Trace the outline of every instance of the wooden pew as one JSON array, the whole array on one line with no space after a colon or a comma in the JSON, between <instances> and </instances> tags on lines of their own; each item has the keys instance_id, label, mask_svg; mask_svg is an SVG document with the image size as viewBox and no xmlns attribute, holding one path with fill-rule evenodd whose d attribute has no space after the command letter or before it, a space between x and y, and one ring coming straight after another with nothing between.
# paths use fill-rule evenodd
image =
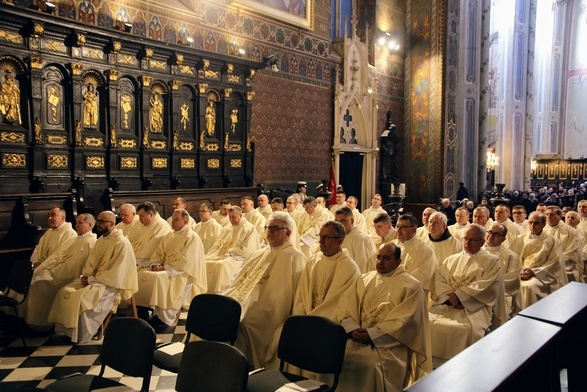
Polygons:
<instances>
[{"instance_id":1,"label":"wooden pew","mask_svg":"<svg viewBox=\"0 0 587 392\"><path fill-rule=\"evenodd\" d=\"M466 349L431 373L414 384L405 391L424 392L517 391L560 391L559 369L555 354L561 327L528 318L516 316L505 324Z\"/></svg>"},{"instance_id":2,"label":"wooden pew","mask_svg":"<svg viewBox=\"0 0 587 392\"><path fill-rule=\"evenodd\" d=\"M240 188L213 188L191 189L161 190L139 191L115 191L110 188L105 191L103 201L104 210L108 210L117 213L121 204L128 203L137 206L141 203L147 201L153 202L157 207L160 215L165 219L169 218L173 212L172 204L174 199L178 197L185 198L187 205L187 209L191 216L197 221L199 221L199 207L201 203L206 202L210 203L214 209L218 209L220 205L221 200L226 199L234 205L240 206L240 199L244 196L251 196L255 201L257 196L259 188L255 187L244 187Z\"/></svg>"}]
</instances>

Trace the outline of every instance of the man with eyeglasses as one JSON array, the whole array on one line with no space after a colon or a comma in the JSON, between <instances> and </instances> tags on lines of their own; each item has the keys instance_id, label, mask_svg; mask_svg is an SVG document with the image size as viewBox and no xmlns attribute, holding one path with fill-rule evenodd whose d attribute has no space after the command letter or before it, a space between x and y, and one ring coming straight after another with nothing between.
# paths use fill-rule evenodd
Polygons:
<instances>
[{"instance_id":1,"label":"man with eyeglasses","mask_svg":"<svg viewBox=\"0 0 587 392\"><path fill-rule=\"evenodd\" d=\"M511 214L508 206L504 204L501 204L495 207L494 214L495 222L499 223L503 225L507 228L507 233L506 242L504 246L508 247L515 238L523 233L522 229L510 219Z\"/></svg>"},{"instance_id":2,"label":"man with eyeglasses","mask_svg":"<svg viewBox=\"0 0 587 392\"><path fill-rule=\"evenodd\" d=\"M547 223L545 214L535 211L530 214L529 218L530 232L518 237L509 248L515 253L520 256L523 266L520 276L521 284L519 295L519 308L524 309L561 287L568 282L562 258L562 250L559 240L546 233L544 229Z\"/></svg>"},{"instance_id":3,"label":"man with eyeglasses","mask_svg":"<svg viewBox=\"0 0 587 392\"><path fill-rule=\"evenodd\" d=\"M430 343L428 338L429 326L426 296L419 281L406 272L402 262L402 251L392 243L387 243L378 248L376 270L362 275L355 282L342 296L339 303L338 320L348 334L343 368L338 387L341 391L400 391L409 385L432 371L431 350Z\"/></svg>"},{"instance_id":4,"label":"man with eyeglasses","mask_svg":"<svg viewBox=\"0 0 587 392\"><path fill-rule=\"evenodd\" d=\"M214 219L212 217L213 207L208 203L202 203L199 208L199 214L200 222L198 222L193 230L198 234L202 242L204 248L204 252L207 253L216 242L223 227Z\"/></svg>"},{"instance_id":5,"label":"man with eyeglasses","mask_svg":"<svg viewBox=\"0 0 587 392\"><path fill-rule=\"evenodd\" d=\"M231 280L241 267L244 260L254 252L260 248L260 237L256 229L244 216L240 207L232 206L229 212L230 225L223 228L216 242L205 255L207 268L207 284L209 293L215 293L220 292L227 288Z\"/></svg>"},{"instance_id":6,"label":"man with eyeglasses","mask_svg":"<svg viewBox=\"0 0 587 392\"><path fill-rule=\"evenodd\" d=\"M412 215L403 214L399 217L396 226L397 239L393 242L398 245L402 253L402 263L406 271L423 284L421 285L428 295L434 292L434 286L436 274L436 257L432 248L416 235L417 219Z\"/></svg>"},{"instance_id":7,"label":"man with eyeglasses","mask_svg":"<svg viewBox=\"0 0 587 392\"><path fill-rule=\"evenodd\" d=\"M581 240L577 231L564 223L561 209L557 206L548 206L546 212L547 224L544 230L546 233L556 238L560 241L566 273L569 281L579 281L583 275L584 269Z\"/></svg>"},{"instance_id":8,"label":"man with eyeglasses","mask_svg":"<svg viewBox=\"0 0 587 392\"><path fill-rule=\"evenodd\" d=\"M373 239L357 227L355 224L353 213L349 207L343 207L336 211L335 220L343 225L345 229L345 237L343 243L343 248L349 252L349 255L357 264L361 273L365 273L375 269L375 256L377 251Z\"/></svg>"},{"instance_id":9,"label":"man with eyeglasses","mask_svg":"<svg viewBox=\"0 0 587 392\"><path fill-rule=\"evenodd\" d=\"M337 210L342 207L346 206L346 200L347 196L345 191L341 189L337 190L335 198L337 204L330 206L330 212L334 215L336 211Z\"/></svg>"},{"instance_id":10,"label":"man with eyeglasses","mask_svg":"<svg viewBox=\"0 0 587 392\"><path fill-rule=\"evenodd\" d=\"M375 234L374 223L374 218L378 215L382 213L386 213L386 211L381 207L382 203L382 198L380 194L375 194L371 201L371 206L363 211L362 214L364 217L366 222L368 235L372 235Z\"/></svg>"},{"instance_id":11,"label":"man with eyeglasses","mask_svg":"<svg viewBox=\"0 0 587 392\"><path fill-rule=\"evenodd\" d=\"M529 231L529 227L527 219L527 213L525 207L521 205L515 205L512 209L512 214L514 222L515 223L522 229L522 233L525 233Z\"/></svg>"},{"instance_id":12,"label":"man with eyeglasses","mask_svg":"<svg viewBox=\"0 0 587 392\"><path fill-rule=\"evenodd\" d=\"M244 263L242 268L235 277L231 284L222 294L233 298L241 304L242 311L238 334L235 344L246 356L253 368L259 368L265 365L265 361L274 332L285 320L290 314L299 279L306 262L305 256L293 246L290 236L295 225L292 218L285 212L275 212L270 215L265 229L268 246L253 253Z\"/></svg>"},{"instance_id":13,"label":"man with eyeglasses","mask_svg":"<svg viewBox=\"0 0 587 392\"><path fill-rule=\"evenodd\" d=\"M429 217L428 227L429 235L424 241L435 253L437 262L437 266L443 263L445 259L449 256L459 253L463 248L462 242L451 235L447 227L447 219L446 215L440 212L435 212Z\"/></svg>"},{"instance_id":14,"label":"man with eyeglasses","mask_svg":"<svg viewBox=\"0 0 587 392\"><path fill-rule=\"evenodd\" d=\"M134 250L138 268L148 268L150 263L150 259L163 237L173 230L170 226L159 214L155 205L151 202L142 202L137 208L140 224L136 229L131 231L129 238Z\"/></svg>"},{"instance_id":15,"label":"man with eyeglasses","mask_svg":"<svg viewBox=\"0 0 587 392\"><path fill-rule=\"evenodd\" d=\"M50 209L47 215L48 226L49 228L40 239L31 256L30 260L34 268L36 268L55 252L68 246L74 241L77 236L76 231L72 228L72 224L65 221L66 217L65 210L58 207L55 207Z\"/></svg>"},{"instance_id":16,"label":"man with eyeglasses","mask_svg":"<svg viewBox=\"0 0 587 392\"><path fill-rule=\"evenodd\" d=\"M508 229L503 225L499 223L493 223L487 233L484 248L490 253L498 257L502 264L502 268L505 290L506 309L509 310L508 314L515 315L520 309L519 305L516 301L520 287L520 272L522 268L522 264L519 256L506 247L502 245L506 239Z\"/></svg>"},{"instance_id":17,"label":"man with eyeglasses","mask_svg":"<svg viewBox=\"0 0 587 392\"><path fill-rule=\"evenodd\" d=\"M119 230L115 230L116 218L115 214L110 211L103 211L98 216L96 223L96 231L99 237L94 246L82 271L81 277L64 287L57 293L47 320L56 324L56 332L63 332L71 338L72 343L83 343L91 340L112 308L122 301L130 299L133 294L137 292L138 288L136 261L131 243Z\"/></svg>"},{"instance_id":18,"label":"man with eyeglasses","mask_svg":"<svg viewBox=\"0 0 587 392\"><path fill-rule=\"evenodd\" d=\"M435 300L429 311L433 361L436 368L484 336L491 324L494 329L507 321L507 312L505 306L505 295L501 263L498 258L483 249L486 235L485 230L482 226L473 223L465 232L463 237L464 249L460 253L450 256L438 266L437 273Z\"/></svg>"},{"instance_id":19,"label":"man with eyeglasses","mask_svg":"<svg viewBox=\"0 0 587 392\"><path fill-rule=\"evenodd\" d=\"M137 228L140 224L139 217L136 213L136 209L134 205L125 203L119 207L119 214L121 221L116 225L116 229L121 230L126 237L128 238L131 232Z\"/></svg>"},{"instance_id":20,"label":"man with eyeglasses","mask_svg":"<svg viewBox=\"0 0 587 392\"><path fill-rule=\"evenodd\" d=\"M422 220L423 226L417 228L417 234L421 239L425 240L428 236L429 234L428 227L429 221L429 217L434 213L436 212L433 208L429 207L425 208L422 214Z\"/></svg>"}]
</instances>

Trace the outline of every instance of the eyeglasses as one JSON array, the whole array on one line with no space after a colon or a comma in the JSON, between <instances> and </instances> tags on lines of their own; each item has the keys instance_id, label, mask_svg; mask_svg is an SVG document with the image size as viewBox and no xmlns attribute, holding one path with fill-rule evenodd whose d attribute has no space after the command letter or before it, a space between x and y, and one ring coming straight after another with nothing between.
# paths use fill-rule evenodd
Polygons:
<instances>
[{"instance_id":1,"label":"eyeglasses","mask_svg":"<svg viewBox=\"0 0 587 392\"><path fill-rule=\"evenodd\" d=\"M336 236L328 236L324 235L326 236L319 236L319 239L320 241L330 239L337 239L342 237Z\"/></svg>"},{"instance_id":2,"label":"eyeglasses","mask_svg":"<svg viewBox=\"0 0 587 392\"><path fill-rule=\"evenodd\" d=\"M281 230L287 229L286 227L272 226L264 226L264 229L267 231L273 232Z\"/></svg>"},{"instance_id":3,"label":"eyeglasses","mask_svg":"<svg viewBox=\"0 0 587 392\"><path fill-rule=\"evenodd\" d=\"M498 237L506 237L505 235L498 233L490 231L487 231L487 235L489 236Z\"/></svg>"},{"instance_id":4,"label":"eyeglasses","mask_svg":"<svg viewBox=\"0 0 587 392\"><path fill-rule=\"evenodd\" d=\"M407 225L405 226L396 226L396 230L399 230L397 231L404 229L417 227L413 225Z\"/></svg>"},{"instance_id":5,"label":"eyeglasses","mask_svg":"<svg viewBox=\"0 0 587 392\"><path fill-rule=\"evenodd\" d=\"M463 238L463 242L477 242L484 241L484 239L475 239L467 238Z\"/></svg>"},{"instance_id":6,"label":"eyeglasses","mask_svg":"<svg viewBox=\"0 0 587 392\"><path fill-rule=\"evenodd\" d=\"M296 204L293 202L286 202L286 204Z\"/></svg>"}]
</instances>

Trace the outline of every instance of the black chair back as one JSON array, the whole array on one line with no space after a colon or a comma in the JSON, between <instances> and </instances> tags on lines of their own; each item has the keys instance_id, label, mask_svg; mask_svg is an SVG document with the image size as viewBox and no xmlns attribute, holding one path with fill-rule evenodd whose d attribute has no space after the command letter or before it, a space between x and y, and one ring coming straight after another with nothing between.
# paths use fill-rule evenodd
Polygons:
<instances>
[{"instance_id":1,"label":"black chair back","mask_svg":"<svg viewBox=\"0 0 587 392\"><path fill-rule=\"evenodd\" d=\"M304 315L302 316L289 316L284 324L278 347L278 356L281 360L280 371L283 371L285 361L297 367L316 373L328 373L338 375L342 370L346 341L346 332L341 325L325 317Z\"/></svg>"},{"instance_id":2,"label":"black chair back","mask_svg":"<svg viewBox=\"0 0 587 392\"><path fill-rule=\"evenodd\" d=\"M33 273L33 268L31 262L28 260L18 260L14 262L14 263L10 272L8 283L8 289L20 294L25 295L27 294L30 287L32 277Z\"/></svg>"},{"instance_id":3,"label":"black chair back","mask_svg":"<svg viewBox=\"0 0 587 392\"><path fill-rule=\"evenodd\" d=\"M188 343L185 348L182 357L176 382L176 392L242 392L246 391L249 366L247 359L239 350L232 346L223 343L211 341L198 341Z\"/></svg>"},{"instance_id":4,"label":"black chair back","mask_svg":"<svg viewBox=\"0 0 587 392\"><path fill-rule=\"evenodd\" d=\"M192 299L186 322L186 331L188 335L185 341L189 341L190 334L192 333L203 339L219 342L230 342L232 345L236 339L240 320L241 310L240 304L232 298L217 294L199 294Z\"/></svg>"},{"instance_id":5,"label":"black chair back","mask_svg":"<svg viewBox=\"0 0 587 392\"><path fill-rule=\"evenodd\" d=\"M156 334L153 328L145 321L138 318L122 317L113 319L105 333L101 352L99 357L102 367L99 375L102 376L106 365L126 375L137 377L143 377L143 388L140 389L148 392L152 368L153 356L156 340Z\"/></svg>"}]
</instances>

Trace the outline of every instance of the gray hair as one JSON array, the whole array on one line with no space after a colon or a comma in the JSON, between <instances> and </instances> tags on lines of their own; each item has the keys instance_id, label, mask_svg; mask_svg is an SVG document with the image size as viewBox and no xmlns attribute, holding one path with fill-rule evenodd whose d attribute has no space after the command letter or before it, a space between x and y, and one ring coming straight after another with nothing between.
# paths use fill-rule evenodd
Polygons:
<instances>
[{"instance_id":1,"label":"gray hair","mask_svg":"<svg viewBox=\"0 0 587 392\"><path fill-rule=\"evenodd\" d=\"M274 220L278 220L284 222L287 229L292 230L295 224L295 223L289 214L285 212L280 211L276 211L269 215L267 222L270 222Z\"/></svg>"}]
</instances>

